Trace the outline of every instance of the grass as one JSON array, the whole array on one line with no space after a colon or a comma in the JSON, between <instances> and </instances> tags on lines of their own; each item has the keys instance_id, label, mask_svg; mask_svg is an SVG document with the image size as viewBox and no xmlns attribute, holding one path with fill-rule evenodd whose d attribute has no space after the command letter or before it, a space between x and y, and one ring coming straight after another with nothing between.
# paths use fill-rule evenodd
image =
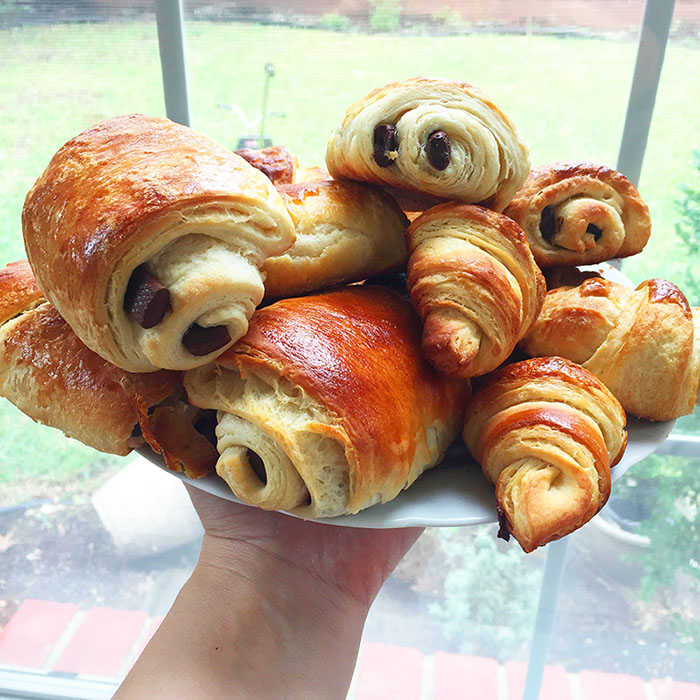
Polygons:
<instances>
[{"instance_id":1,"label":"grass","mask_svg":"<svg viewBox=\"0 0 700 700\"><path fill-rule=\"evenodd\" d=\"M129 459L100 453L74 440L67 438L55 429L35 423L5 400L0 403L0 437L2 448L0 455L0 507L40 497L52 497L58 493L64 496L79 488L82 484L102 472L114 469Z\"/></svg>"},{"instance_id":2,"label":"grass","mask_svg":"<svg viewBox=\"0 0 700 700\"><path fill-rule=\"evenodd\" d=\"M513 119L530 149L533 166L564 159L586 159L615 166L636 52L636 43L622 40L486 35L451 37L362 35L232 23L189 22L186 29L192 127L234 148L247 129L236 115L217 106L236 103L251 120L260 114L265 63L273 62L276 72L270 83L268 110L286 115L268 117L266 131L276 143L285 144L298 154L302 165L323 164L326 140L348 105L376 86L417 74L457 78L478 85ZM0 31L0 157L4 186L0 201L0 265L25 256L21 236L21 209L25 193L63 142L90 124L117 114L139 111L163 117L164 108L155 24L142 22L30 26ZM675 239L673 225L678 216L674 203L681 183L693 180L691 150L700 143L699 93L696 84L688 80L700 62L700 45L671 44L667 51L640 187L651 209L654 233L646 251L625 263L625 270L635 283L653 275L673 278L687 261ZM79 473L103 456L68 444L57 432L31 424L12 407L2 406L0 429L3 451L0 479L21 478L35 468L48 477Z\"/></svg>"}]
</instances>

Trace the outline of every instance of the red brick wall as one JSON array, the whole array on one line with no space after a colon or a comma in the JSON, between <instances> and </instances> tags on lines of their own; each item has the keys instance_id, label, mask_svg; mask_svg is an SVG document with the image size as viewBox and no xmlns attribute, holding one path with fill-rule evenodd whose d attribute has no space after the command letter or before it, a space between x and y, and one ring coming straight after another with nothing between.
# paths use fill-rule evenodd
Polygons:
<instances>
[{"instance_id":1,"label":"red brick wall","mask_svg":"<svg viewBox=\"0 0 700 700\"><path fill-rule=\"evenodd\" d=\"M458 12L464 21L472 23L483 22L510 25L523 25L529 17L538 25L572 26L597 30L628 29L639 25L644 11L644 0L399 0L403 14L429 16L438 10L449 9ZM239 0L235 2L224 2L220 0L183 0L186 13L205 8L230 15L230 11L248 8L256 13L273 12L283 14L318 15L334 12L353 18L368 18L372 7L370 0ZM674 18L675 24L687 24L700 27L700 0L676 0ZM101 5L112 10L131 7L144 8L144 0L92 0L93 5Z\"/></svg>"}]
</instances>

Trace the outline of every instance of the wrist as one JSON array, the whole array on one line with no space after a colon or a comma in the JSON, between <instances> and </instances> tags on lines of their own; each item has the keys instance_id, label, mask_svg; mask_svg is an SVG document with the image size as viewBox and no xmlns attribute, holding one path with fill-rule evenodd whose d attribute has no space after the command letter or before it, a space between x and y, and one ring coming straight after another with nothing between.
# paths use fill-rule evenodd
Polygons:
<instances>
[{"instance_id":1,"label":"wrist","mask_svg":"<svg viewBox=\"0 0 700 700\"><path fill-rule=\"evenodd\" d=\"M262 545L205 536L199 562L183 593L187 598L186 605L198 607L204 619L216 619L216 625L208 631L201 654L209 660L211 675L220 677L223 686L236 689L240 696L262 698L306 698L311 697L344 698L351 680L364 623L370 607L276 552Z\"/></svg>"}]
</instances>

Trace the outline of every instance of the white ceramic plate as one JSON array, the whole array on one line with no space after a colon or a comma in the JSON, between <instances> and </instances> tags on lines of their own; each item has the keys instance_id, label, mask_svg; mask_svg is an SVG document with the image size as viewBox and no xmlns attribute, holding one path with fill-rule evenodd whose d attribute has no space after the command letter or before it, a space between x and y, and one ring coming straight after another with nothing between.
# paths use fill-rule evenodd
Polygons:
<instances>
[{"instance_id":1,"label":"white ceramic plate","mask_svg":"<svg viewBox=\"0 0 700 700\"><path fill-rule=\"evenodd\" d=\"M321 522L338 525L379 529L421 526L437 527L452 526L466 526L496 522L494 489L483 476L480 470L459 440L450 448L442 464L424 474L408 489L388 503L371 507L357 514L326 519ZM613 480L617 479L634 464L653 453L669 434L675 421L656 423L638 420L628 417L628 445L621 462L612 469ZM196 487L223 498L240 503L223 480L215 474L196 481L168 470L159 456L149 450L141 450L142 455L171 474Z\"/></svg>"},{"instance_id":2,"label":"white ceramic plate","mask_svg":"<svg viewBox=\"0 0 700 700\"><path fill-rule=\"evenodd\" d=\"M325 519L321 521L338 525L379 529L420 526L437 527L478 525L497 521L493 488L483 476L479 467L470 456L460 439L452 445L441 464L425 473L409 488L388 503L371 507L357 514ZM676 421L653 423L628 416L628 444L622 459L611 471L614 482L633 465L653 453L668 436ZM198 488L226 499L240 503L223 479L214 474L199 480L189 479L183 475L167 470L172 474ZM581 268L594 270L614 281L631 287L630 281L614 266L605 263ZM141 454L167 471L162 458L146 448Z\"/></svg>"}]
</instances>

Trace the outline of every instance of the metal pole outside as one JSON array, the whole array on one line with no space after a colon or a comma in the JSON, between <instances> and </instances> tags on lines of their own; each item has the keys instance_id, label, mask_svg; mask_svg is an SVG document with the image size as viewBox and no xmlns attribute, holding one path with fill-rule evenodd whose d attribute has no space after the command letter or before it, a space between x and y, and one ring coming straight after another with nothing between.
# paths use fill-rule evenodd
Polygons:
<instances>
[{"instance_id":1,"label":"metal pole outside","mask_svg":"<svg viewBox=\"0 0 700 700\"><path fill-rule=\"evenodd\" d=\"M185 126L190 126L190 117L184 41L182 0L156 0L156 16L166 112L168 118Z\"/></svg>"},{"instance_id":2,"label":"metal pole outside","mask_svg":"<svg viewBox=\"0 0 700 700\"><path fill-rule=\"evenodd\" d=\"M626 175L633 184L638 185L645 152L674 8L675 0L647 0L641 27L636 60L616 169ZM535 623L524 691L522 700L538 700L540 693L544 669L550 648L556 608L564 567L568 537L547 545L547 557L541 585L537 616Z\"/></svg>"}]
</instances>

